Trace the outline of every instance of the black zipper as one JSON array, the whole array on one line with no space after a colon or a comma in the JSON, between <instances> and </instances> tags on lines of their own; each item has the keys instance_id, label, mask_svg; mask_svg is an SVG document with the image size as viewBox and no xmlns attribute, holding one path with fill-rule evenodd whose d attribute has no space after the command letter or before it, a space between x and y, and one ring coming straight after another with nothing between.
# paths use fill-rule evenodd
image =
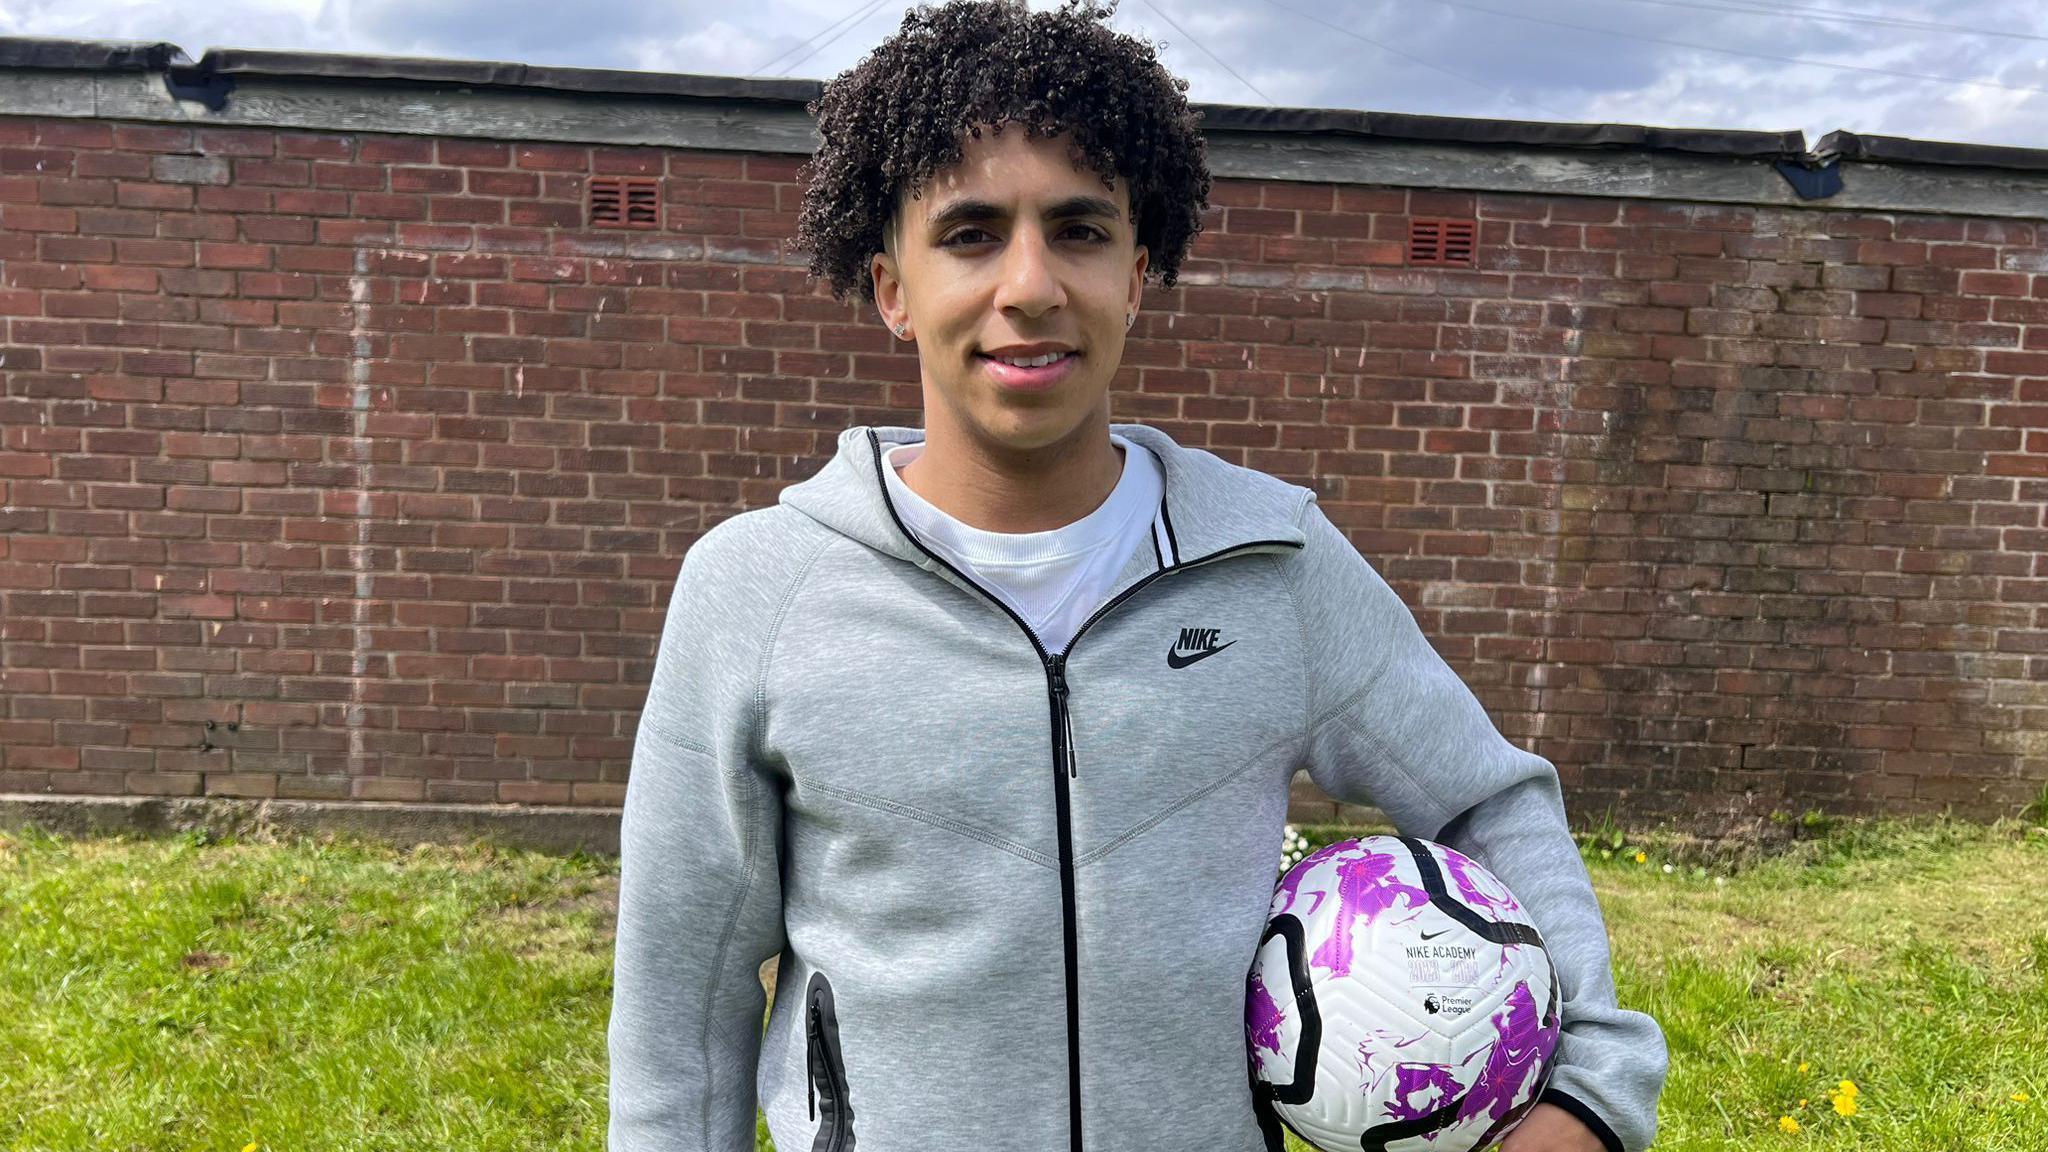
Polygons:
<instances>
[{"instance_id":1,"label":"black zipper","mask_svg":"<svg viewBox=\"0 0 2048 1152\"><path fill-rule=\"evenodd\" d=\"M828 1126L821 1126L814 1140L813 1152L842 1152L853 1147L852 1113L843 1061L837 1040L837 1019L835 1011L829 1028L823 1014L833 1011L833 1000L829 985L821 972L814 972L806 994L807 1032L807 1075L811 1118L816 1119L816 1094L819 1064L823 1065L829 1115Z\"/></svg>"},{"instance_id":2,"label":"black zipper","mask_svg":"<svg viewBox=\"0 0 2048 1152\"><path fill-rule=\"evenodd\" d=\"M1227 558L1238 553L1279 546L1301 549L1302 543L1285 540L1255 540L1150 573L1100 607L1076 631L1061 654L1049 655L1031 626L1004 602L923 544L902 521L888 495L879 435L869 428L868 433L884 504L903 537L1013 619L1031 642L1047 674L1051 705L1058 846L1061 877L1067 1019L1071 1152L1083 1152L1080 1094L1077 920L1068 781L1077 776L1064 665L1075 643L1094 623L1145 586L1166 575Z\"/></svg>"},{"instance_id":3,"label":"black zipper","mask_svg":"<svg viewBox=\"0 0 2048 1152\"><path fill-rule=\"evenodd\" d=\"M1054 736L1056 748L1062 750L1066 761L1068 778L1078 775L1071 737L1071 719L1067 704L1068 690L1064 676L1065 652L1052 657L1048 664L1053 711L1056 725Z\"/></svg>"}]
</instances>

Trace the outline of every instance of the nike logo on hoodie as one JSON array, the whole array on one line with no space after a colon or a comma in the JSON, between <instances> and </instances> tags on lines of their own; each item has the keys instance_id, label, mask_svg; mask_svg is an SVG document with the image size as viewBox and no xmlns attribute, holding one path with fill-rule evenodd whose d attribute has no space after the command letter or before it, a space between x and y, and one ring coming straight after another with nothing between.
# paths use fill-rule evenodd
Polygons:
<instances>
[{"instance_id":1,"label":"nike logo on hoodie","mask_svg":"<svg viewBox=\"0 0 2048 1152\"><path fill-rule=\"evenodd\" d=\"M1168 649L1167 662L1171 668L1182 668L1214 655L1234 644L1235 640L1220 645L1214 644L1220 630L1183 628L1175 644Z\"/></svg>"}]
</instances>

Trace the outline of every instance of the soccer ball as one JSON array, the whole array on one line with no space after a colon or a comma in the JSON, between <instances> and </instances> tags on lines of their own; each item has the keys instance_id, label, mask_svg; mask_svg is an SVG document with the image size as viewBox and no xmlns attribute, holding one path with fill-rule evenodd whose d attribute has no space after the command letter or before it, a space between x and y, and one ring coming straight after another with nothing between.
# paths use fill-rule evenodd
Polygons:
<instances>
[{"instance_id":1,"label":"soccer ball","mask_svg":"<svg viewBox=\"0 0 2048 1152\"><path fill-rule=\"evenodd\" d=\"M1270 1152L1282 1150L1281 1123L1324 1152L1474 1152L1492 1147L1518 1125L1550 1082L1559 1030L1559 982L1542 939L1508 888L1480 864L1442 844L1410 837L1376 835L1334 843L1301 860L1280 878L1248 979L1245 1021L1255 1108Z\"/></svg>"}]
</instances>

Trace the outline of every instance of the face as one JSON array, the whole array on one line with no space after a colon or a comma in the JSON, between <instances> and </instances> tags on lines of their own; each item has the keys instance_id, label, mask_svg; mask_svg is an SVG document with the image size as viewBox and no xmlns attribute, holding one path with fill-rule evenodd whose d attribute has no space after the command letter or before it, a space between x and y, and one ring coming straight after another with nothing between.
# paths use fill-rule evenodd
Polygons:
<instances>
[{"instance_id":1,"label":"face","mask_svg":"<svg viewBox=\"0 0 2048 1152\"><path fill-rule=\"evenodd\" d=\"M1127 187L1120 176L1111 189L1090 168L1077 168L1068 155L1070 135L1027 139L1023 124L1009 122L999 138L984 125L981 137L965 139L962 162L935 174L916 197L900 196L889 240L870 264L882 319L918 346L928 439L969 438L985 451L1014 453L1067 444L1107 421L1107 391L1127 338L1126 315L1138 311L1149 253L1136 242ZM992 361L991 352L1024 357L1035 344L1071 352L1051 369L1013 369Z\"/></svg>"}]
</instances>

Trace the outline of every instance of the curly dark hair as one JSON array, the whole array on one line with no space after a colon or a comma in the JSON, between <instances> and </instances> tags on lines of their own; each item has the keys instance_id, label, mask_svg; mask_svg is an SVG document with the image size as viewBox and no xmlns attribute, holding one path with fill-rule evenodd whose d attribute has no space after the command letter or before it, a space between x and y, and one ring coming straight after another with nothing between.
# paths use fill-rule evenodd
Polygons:
<instances>
[{"instance_id":1,"label":"curly dark hair","mask_svg":"<svg viewBox=\"0 0 2048 1152\"><path fill-rule=\"evenodd\" d=\"M1147 274L1170 288L1200 226L1211 183L1199 119L1184 97L1188 84L1165 70L1148 41L1117 32L1100 22L1115 12L1116 0L1098 9L1091 0L1066 0L1060 8L1032 14L1023 0L956 0L938 8L922 3L905 14L900 30L827 86L808 107L823 143L798 173L806 186L792 246L810 252L810 274L825 279L835 300L857 290L867 304L875 302L870 260L883 247L902 193L918 194L935 171L961 162L966 134L979 140L984 123L999 135L1006 119L1025 124L1028 138L1074 134L1070 152L1077 166L1093 167L1108 189L1120 175L1129 193L1137 242L1149 251Z\"/></svg>"}]
</instances>

